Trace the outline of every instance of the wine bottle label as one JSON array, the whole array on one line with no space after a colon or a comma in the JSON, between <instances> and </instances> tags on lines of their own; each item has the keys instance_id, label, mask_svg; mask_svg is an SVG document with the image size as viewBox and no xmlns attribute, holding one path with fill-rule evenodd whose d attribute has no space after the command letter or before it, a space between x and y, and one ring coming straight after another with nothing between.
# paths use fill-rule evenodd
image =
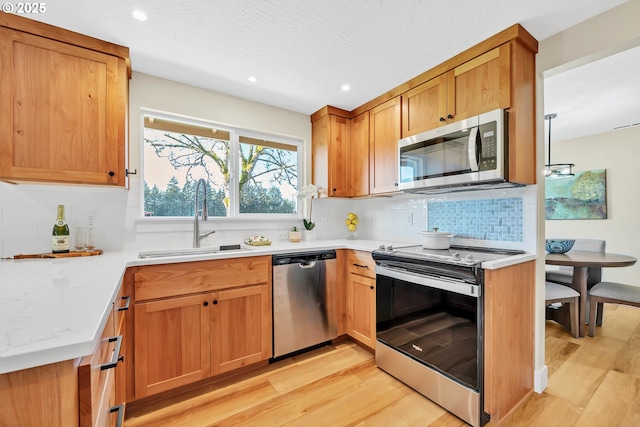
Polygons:
<instances>
[{"instance_id":1,"label":"wine bottle label","mask_svg":"<svg viewBox=\"0 0 640 427\"><path fill-rule=\"evenodd\" d=\"M68 235L66 236L52 236L52 251L55 252L64 252L69 251L69 237Z\"/></svg>"}]
</instances>

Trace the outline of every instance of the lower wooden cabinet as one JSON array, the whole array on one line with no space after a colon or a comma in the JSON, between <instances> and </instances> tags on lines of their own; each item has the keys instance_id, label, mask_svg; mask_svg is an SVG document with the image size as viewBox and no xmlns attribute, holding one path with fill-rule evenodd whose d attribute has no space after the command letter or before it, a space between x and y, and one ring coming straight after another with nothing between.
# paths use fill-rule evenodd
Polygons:
<instances>
[{"instance_id":1,"label":"lower wooden cabinet","mask_svg":"<svg viewBox=\"0 0 640 427\"><path fill-rule=\"evenodd\" d=\"M346 283L346 308L347 314L346 318L347 330L348 335L370 348L375 349L376 338L375 317L376 292L375 265L369 252L356 251L350 250L347 254Z\"/></svg>"},{"instance_id":2,"label":"lower wooden cabinet","mask_svg":"<svg viewBox=\"0 0 640 427\"><path fill-rule=\"evenodd\" d=\"M134 332L134 398L138 399L262 361L269 359L272 353L270 256L138 267L136 273L136 294ZM210 291L183 295L184 289Z\"/></svg>"}]
</instances>

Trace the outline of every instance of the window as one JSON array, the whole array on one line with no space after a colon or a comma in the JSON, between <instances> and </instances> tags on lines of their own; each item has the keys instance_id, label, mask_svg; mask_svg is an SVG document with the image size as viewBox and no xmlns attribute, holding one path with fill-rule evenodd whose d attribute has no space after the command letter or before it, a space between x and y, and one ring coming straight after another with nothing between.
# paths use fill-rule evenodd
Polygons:
<instances>
[{"instance_id":1,"label":"window","mask_svg":"<svg viewBox=\"0 0 640 427\"><path fill-rule=\"evenodd\" d=\"M298 175L300 171L302 141L294 139L227 127L199 121L179 119L159 114L144 113L144 144L144 216L178 217L194 215L196 182L202 178L206 183L208 215L212 217L235 217L253 214L295 214L297 210L297 200L294 195L298 185Z\"/></svg>"}]
</instances>

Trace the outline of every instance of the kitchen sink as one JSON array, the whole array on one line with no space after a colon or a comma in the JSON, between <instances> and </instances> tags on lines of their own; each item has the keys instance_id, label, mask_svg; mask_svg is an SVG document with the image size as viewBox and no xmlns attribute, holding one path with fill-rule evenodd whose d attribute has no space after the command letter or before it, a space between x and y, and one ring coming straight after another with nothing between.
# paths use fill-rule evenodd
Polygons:
<instances>
[{"instance_id":1,"label":"kitchen sink","mask_svg":"<svg viewBox=\"0 0 640 427\"><path fill-rule=\"evenodd\" d=\"M208 255L220 253L230 253L251 251L251 249L237 245L229 245L225 246L202 248L191 248L175 249L156 251L150 251L140 252L138 258L143 259L149 258L172 257L202 255Z\"/></svg>"}]
</instances>

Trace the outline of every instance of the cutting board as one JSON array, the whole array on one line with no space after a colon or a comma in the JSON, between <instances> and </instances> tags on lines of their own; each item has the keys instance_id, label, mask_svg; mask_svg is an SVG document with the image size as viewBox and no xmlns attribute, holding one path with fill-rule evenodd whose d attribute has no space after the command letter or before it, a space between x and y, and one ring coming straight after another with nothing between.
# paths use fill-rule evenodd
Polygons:
<instances>
[{"instance_id":1,"label":"cutting board","mask_svg":"<svg viewBox=\"0 0 640 427\"><path fill-rule=\"evenodd\" d=\"M96 250L86 251L71 251L68 253L52 253L30 254L19 254L12 257L15 259L40 258L64 258L75 257L92 256L101 255L103 252L103 250L97 249Z\"/></svg>"}]
</instances>

